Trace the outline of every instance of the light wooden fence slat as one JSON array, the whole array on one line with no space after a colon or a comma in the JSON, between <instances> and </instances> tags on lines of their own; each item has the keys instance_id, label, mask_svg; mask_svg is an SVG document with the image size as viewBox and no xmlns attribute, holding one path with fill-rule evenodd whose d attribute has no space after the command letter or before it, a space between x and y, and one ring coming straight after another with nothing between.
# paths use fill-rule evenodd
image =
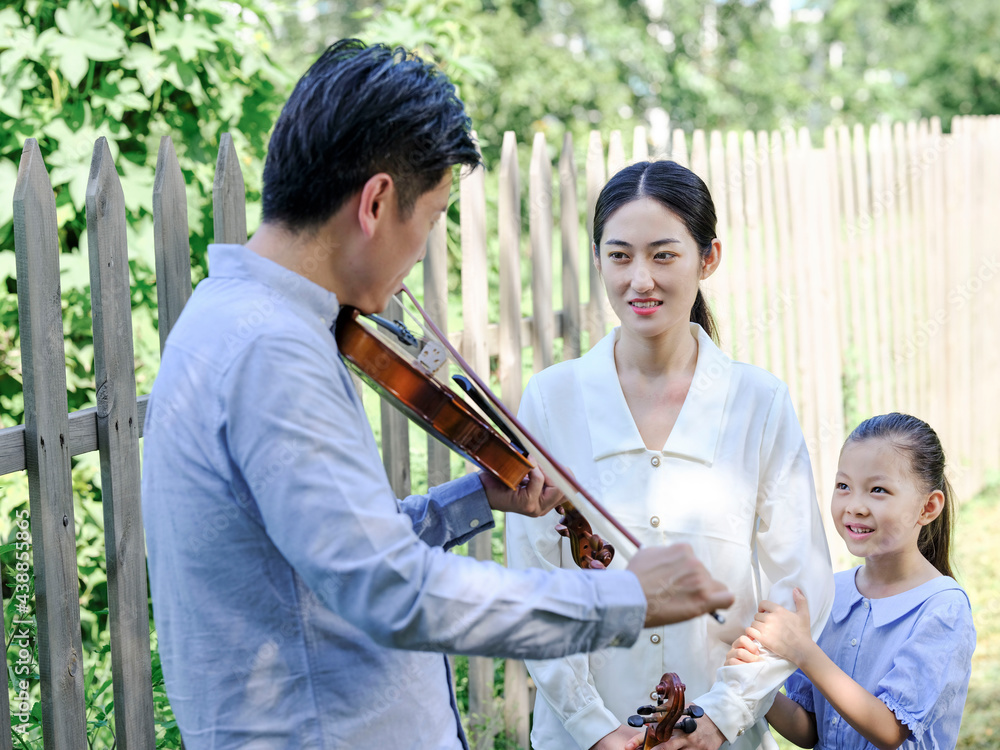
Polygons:
<instances>
[{"instance_id":1,"label":"light wooden fence slat","mask_svg":"<svg viewBox=\"0 0 1000 750\"><path fill-rule=\"evenodd\" d=\"M245 185L237 154L230 133L223 133L221 137L213 188L214 242L219 243L245 244L247 240Z\"/></svg>"},{"instance_id":2,"label":"light wooden fence slat","mask_svg":"<svg viewBox=\"0 0 1000 750\"><path fill-rule=\"evenodd\" d=\"M893 179L898 200L898 228L896 239L898 246L897 254L901 293L900 307L901 313L893 353L894 367L902 370L903 390L901 396L901 410L912 414L917 404L917 382L915 360L907 354L905 343L910 334L915 316L913 287L915 282L913 272L913 257L915 253L913 223L912 193L908 178L908 156L904 123L895 122L892 132L893 160Z\"/></svg>"},{"instance_id":3,"label":"light wooden fence slat","mask_svg":"<svg viewBox=\"0 0 1000 750\"><path fill-rule=\"evenodd\" d=\"M887 329L890 335L883 343L883 361L890 362L892 385L892 408L898 411L905 410L907 370L903 363L893 358L904 322L904 301L906 281L903 271L903 249L899 240L900 226L901 192L896 170L896 158L892 126L885 124L880 130L883 167L884 193L881 203L885 208L885 266L889 275L887 279L892 292L888 301L892 319L891 329Z\"/></svg>"},{"instance_id":4,"label":"light wooden fence slat","mask_svg":"<svg viewBox=\"0 0 1000 750\"><path fill-rule=\"evenodd\" d=\"M594 242L593 230L596 201L606 181L606 175L603 146L599 132L592 130L589 137L587 157L585 167L587 206L587 222L588 248L593 254ZM587 307L587 319L588 347L592 347L603 337L606 330L605 293L601 276L594 264L589 263L589 297Z\"/></svg>"},{"instance_id":5,"label":"light wooden fence slat","mask_svg":"<svg viewBox=\"0 0 1000 750\"><path fill-rule=\"evenodd\" d=\"M858 377L867 381L871 400L862 414L862 418L886 411L887 405L884 400L882 386L883 375L877 366L879 359L877 335L879 322L877 310L877 275L873 239L872 203L870 189L871 179L865 134L863 126L855 125L853 136L855 189L857 202L858 228L856 239L859 250L858 262L861 290L857 302L861 308L862 326L857 332L864 345L860 353Z\"/></svg>"},{"instance_id":6,"label":"light wooden fence slat","mask_svg":"<svg viewBox=\"0 0 1000 750\"><path fill-rule=\"evenodd\" d=\"M781 329L782 345L786 366L782 375L794 400L800 391L798 374L797 321L794 312L799 303L792 273L794 258L792 246L786 159L784 152L784 140L780 132L774 131L771 135L771 171L775 200L775 225L776 229L779 282L786 295L785 313L781 317L779 324Z\"/></svg>"},{"instance_id":7,"label":"light wooden fence slat","mask_svg":"<svg viewBox=\"0 0 1000 750\"><path fill-rule=\"evenodd\" d=\"M116 744L124 749L155 747L144 535L141 512L138 420L132 337L130 279L128 263L124 194L106 139L101 136L95 145L86 197L89 246L94 352L106 556Z\"/></svg>"},{"instance_id":8,"label":"light wooden fence slat","mask_svg":"<svg viewBox=\"0 0 1000 750\"><path fill-rule=\"evenodd\" d=\"M499 282L500 297L499 346L498 374L502 400L513 412L517 413L522 387L521 299L521 201L517 143L514 132L509 131L504 134L501 152L498 201Z\"/></svg>"},{"instance_id":9,"label":"light wooden fence slat","mask_svg":"<svg viewBox=\"0 0 1000 750\"><path fill-rule=\"evenodd\" d=\"M841 215L837 235L840 251L838 255L839 274L843 281L837 288L846 303L841 307L845 313L843 327L846 332L842 354L842 362L848 377L848 387L856 401L848 407L862 413L867 412L869 401L867 381L859 376L862 353L862 343L860 339L862 323L862 310L859 298L862 293L859 272L857 238L859 232L852 153L851 132L845 124L837 128L837 157L838 163Z\"/></svg>"},{"instance_id":10,"label":"light wooden fence slat","mask_svg":"<svg viewBox=\"0 0 1000 750\"><path fill-rule=\"evenodd\" d=\"M58 234L54 193L35 138L25 141L14 192L14 232L18 287L18 304L23 374L26 465L28 476L34 570L44 747L83 749L87 747L76 547L70 457L66 437L69 428L60 287Z\"/></svg>"},{"instance_id":11,"label":"light wooden fence slat","mask_svg":"<svg viewBox=\"0 0 1000 750\"><path fill-rule=\"evenodd\" d=\"M489 372L489 360L486 340L488 280L485 180L483 170L477 170L462 179L460 185L461 274L464 334L462 338L463 356L474 370L485 375ZM483 657L469 657L469 712L471 724L480 726L471 739L474 747L483 749L493 746L495 706L493 695L494 659ZM479 534L468 543L469 554L479 560L492 560L491 534Z\"/></svg>"},{"instance_id":12,"label":"light wooden fence slat","mask_svg":"<svg viewBox=\"0 0 1000 750\"><path fill-rule=\"evenodd\" d=\"M757 135L758 172L760 177L760 194L763 236L764 273L767 280L767 304L766 317L763 323L766 329L769 370L784 380L787 367L781 340L781 322L784 317L790 314L789 291L782 288L777 257L778 245L772 170L770 154L771 144L767 131L760 131Z\"/></svg>"},{"instance_id":13,"label":"light wooden fence slat","mask_svg":"<svg viewBox=\"0 0 1000 750\"><path fill-rule=\"evenodd\" d=\"M729 232L728 197L726 190L726 173L725 150L721 133L713 130L710 135L708 160L709 168L709 178L705 180L710 190L716 210L718 232L721 236L723 247L723 266L717 274L719 278L714 280L710 288L714 293L714 297L711 301L713 313L716 321L721 345L724 351L733 345L733 330L731 318L733 308L732 297L732 290L736 277L732 256L738 251Z\"/></svg>"},{"instance_id":14,"label":"light wooden fence slat","mask_svg":"<svg viewBox=\"0 0 1000 750\"><path fill-rule=\"evenodd\" d=\"M931 261L932 247L936 240L934 234L936 223L933 213L935 209L933 202L937 197L934 187L933 165L925 160L925 154L933 153L929 122L924 118L918 123L916 144L924 169L920 181L919 214L923 224L921 233L924 239L924 253L921 258L920 279L918 294L925 301L918 330L924 331L929 322L928 315L931 309L932 292L937 274ZM935 393L939 392L938 357L934 357L932 348L925 339L926 333L924 338L915 338L915 345L918 349L926 379L925 397L921 405L921 413L917 414L937 430L941 429L936 403Z\"/></svg>"},{"instance_id":15,"label":"light wooden fence slat","mask_svg":"<svg viewBox=\"0 0 1000 750\"><path fill-rule=\"evenodd\" d=\"M621 131L619 130L614 130L610 132L609 139L607 166L607 176L609 180L619 171L627 165Z\"/></svg>"},{"instance_id":16,"label":"light wooden fence slat","mask_svg":"<svg viewBox=\"0 0 1000 750\"><path fill-rule=\"evenodd\" d=\"M876 123L869 128L868 148L871 194L870 205L872 229L871 233L872 243L869 247L871 255L871 262L868 267L872 277L874 319L869 320L875 324L869 326L874 344L875 359L869 362L869 372L876 377L880 412L892 411L894 407L894 375L890 367L889 353L895 322L893 315L893 281L890 277L887 259L887 187L885 178L882 127Z\"/></svg>"},{"instance_id":17,"label":"light wooden fence slat","mask_svg":"<svg viewBox=\"0 0 1000 750\"><path fill-rule=\"evenodd\" d=\"M743 156L742 163L746 233L745 267L747 271L743 278L748 282L749 314L742 326L748 330L746 338L748 347L745 360L764 368L768 366L765 329L767 325L767 290L765 286L769 280L764 278L763 234L759 179L759 157L755 136L752 131L745 131L743 141Z\"/></svg>"},{"instance_id":18,"label":"light wooden fence slat","mask_svg":"<svg viewBox=\"0 0 1000 750\"><path fill-rule=\"evenodd\" d=\"M580 277L579 214L577 202L577 171L573 151L572 135L568 130L565 134L559 162L560 196L560 231L562 254L562 299L563 303L562 318L563 360L579 357L581 353L581 329L582 325L580 295ZM591 258L592 254L588 251L585 257Z\"/></svg>"},{"instance_id":19,"label":"light wooden fence slat","mask_svg":"<svg viewBox=\"0 0 1000 750\"><path fill-rule=\"evenodd\" d=\"M683 129L674 129L672 136L671 159L682 166L689 167L689 160L686 140L686 136ZM707 175L700 175L708 183Z\"/></svg>"},{"instance_id":20,"label":"light wooden fence slat","mask_svg":"<svg viewBox=\"0 0 1000 750\"><path fill-rule=\"evenodd\" d=\"M740 150L739 135L731 130L726 137L725 151L726 177L723 190L727 207L727 226L730 248L730 273L732 278L742 282L732 284L732 310L728 318L732 338L723 342L736 359L747 359L750 351L749 329L746 322L751 319L748 307L748 286L743 280L747 278L747 253L746 232L747 224L744 209L743 193L745 178Z\"/></svg>"},{"instance_id":21,"label":"light wooden fence slat","mask_svg":"<svg viewBox=\"0 0 1000 750\"><path fill-rule=\"evenodd\" d=\"M536 373L554 363L554 342L552 237L553 233L552 201L552 172L546 140L543 133L539 132L534 136L529 172L529 222L532 266L533 344L533 369Z\"/></svg>"},{"instance_id":22,"label":"light wooden fence slat","mask_svg":"<svg viewBox=\"0 0 1000 750\"><path fill-rule=\"evenodd\" d=\"M939 156L931 160L930 167L932 197L931 206L932 232L928 257L929 265L928 287L931 291L929 310L930 319L947 309L947 281L950 272L948 260L949 232L946 210L948 197L946 193L945 168L948 161L952 156L950 149L951 142L943 137L940 119L935 117L930 119L930 149ZM941 356L943 349L941 323L937 323L929 347L938 393L949 393L949 380L948 363L945 356ZM931 423L941 434L944 444L950 446L951 454L955 454L955 435L951 428L951 414L947 398L939 398L933 400L933 406L937 413Z\"/></svg>"},{"instance_id":23,"label":"light wooden fence slat","mask_svg":"<svg viewBox=\"0 0 1000 750\"><path fill-rule=\"evenodd\" d=\"M707 185L709 182L709 173L708 148L704 130L700 129L696 129L692 135L692 140L690 164L688 168L700 177Z\"/></svg>"},{"instance_id":24,"label":"light wooden fence slat","mask_svg":"<svg viewBox=\"0 0 1000 750\"><path fill-rule=\"evenodd\" d=\"M833 144L834 136L832 129L824 131L824 149L812 149L810 156L816 176L817 189L813 197L820 240L811 282L819 313L813 315L818 356L814 366L818 370L820 399L819 408L821 469L820 482L817 488L822 498L832 485L837 468L844 430L842 378L842 365L840 353L833 343L841 341L840 322L841 300L835 258L835 212L837 207L836 164L835 152L827 147ZM839 541L839 536L833 524L824 522L831 546Z\"/></svg>"},{"instance_id":25,"label":"light wooden fence slat","mask_svg":"<svg viewBox=\"0 0 1000 750\"><path fill-rule=\"evenodd\" d=\"M521 255L520 251L521 219L520 184L517 145L515 134L509 131L504 134L501 150L498 199L498 224L500 305L498 374L501 400L516 414L522 390L521 291ZM523 747L528 747L529 717L530 710L527 670L522 660L506 659L504 664L503 715L505 729ZM537 327L537 307L534 319Z\"/></svg>"},{"instance_id":26,"label":"light wooden fence slat","mask_svg":"<svg viewBox=\"0 0 1000 750\"><path fill-rule=\"evenodd\" d=\"M161 354L167 338L192 292L189 234L186 197L186 187L170 136L162 136L160 143L155 174L153 194L153 216L159 339Z\"/></svg>"},{"instance_id":27,"label":"light wooden fence slat","mask_svg":"<svg viewBox=\"0 0 1000 750\"><path fill-rule=\"evenodd\" d=\"M431 319L435 321L443 334L448 335L448 263L447 240L447 222L443 216L435 225L429 237L427 252L423 265L424 307ZM451 449L429 434L427 438L428 450L428 486L432 487L447 481L451 478L450 462L451 458Z\"/></svg>"},{"instance_id":28,"label":"light wooden fence slat","mask_svg":"<svg viewBox=\"0 0 1000 750\"><path fill-rule=\"evenodd\" d=\"M646 128L640 124L634 127L633 136L633 151L632 162L635 163L649 160L649 146L647 138Z\"/></svg>"}]
</instances>

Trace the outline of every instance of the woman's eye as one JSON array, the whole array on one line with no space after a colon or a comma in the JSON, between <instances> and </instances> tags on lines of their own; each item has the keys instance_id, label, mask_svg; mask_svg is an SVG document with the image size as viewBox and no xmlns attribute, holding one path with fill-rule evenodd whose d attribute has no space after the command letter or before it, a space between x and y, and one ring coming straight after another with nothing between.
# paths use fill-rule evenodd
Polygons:
<instances>
[{"instance_id":1,"label":"woman's eye","mask_svg":"<svg viewBox=\"0 0 1000 750\"><path fill-rule=\"evenodd\" d=\"M623 260L627 258L627 256L624 252L620 251L611 251L608 255L609 258L613 260Z\"/></svg>"},{"instance_id":2,"label":"woman's eye","mask_svg":"<svg viewBox=\"0 0 1000 750\"><path fill-rule=\"evenodd\" d=\"M670 260L676 257L676 254L668 252L660 252L655 254L654 258L657 260Z\"/></svg>"}]
</instances>

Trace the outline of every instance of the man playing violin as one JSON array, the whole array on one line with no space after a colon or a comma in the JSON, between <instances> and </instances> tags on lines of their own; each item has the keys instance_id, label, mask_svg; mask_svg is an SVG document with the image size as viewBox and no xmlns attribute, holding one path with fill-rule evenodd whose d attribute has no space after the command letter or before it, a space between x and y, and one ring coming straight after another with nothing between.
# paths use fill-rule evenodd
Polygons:
<instances>
[{"instance_id":1,"label":"man playing violin","mask_svg":"<svg viewBox=\"0 0 1000 750\"><path fill-rule=\"evenodd\" d=\"M143 512L158 642L168 695L188 750L203 748L347 748L372 743L391 719L393 744L417 748L466 748L444 652L535 659L632 644L643 627L689 619L731 605L732 597L683 546L639 551L626 571L517 571L443 552L493 525L491 509L540 516L561 500L537 468L516 491L483 474L470 474L420 495L397 501L390 489L368 421L330 332L342 304L370 313L381 311L423 254L429 231L447 207L453 166L479 164L462 103L444 74L402 51L345 40L330 47L300 80L274 128L264 173L263 223L246 246L214 245L209 248L210 276L198 286L170 335L148 407L144 447Z\"/></svg>"}]
</instances>

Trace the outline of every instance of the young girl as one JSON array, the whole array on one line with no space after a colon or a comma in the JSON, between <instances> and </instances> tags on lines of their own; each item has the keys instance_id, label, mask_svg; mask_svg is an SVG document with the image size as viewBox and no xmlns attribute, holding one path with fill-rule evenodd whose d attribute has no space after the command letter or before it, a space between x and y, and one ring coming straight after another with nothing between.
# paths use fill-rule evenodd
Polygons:
<instances>
[{"instance_id":1,"label":"young girl","mask_svg":"<svg viewBox=\"0 0 1000 750\"><path fill-rule=\"evenodd\" d=\"M944 455L938 436L926 423L912 416L895 413L869 418L852 432L842 450L830 512L852 555L866 559L864 565L836 575L836 591L832 614L817 643L810 637L807 604L801 592L795 591L795 613L765 600L746 634L734 643L726 664L760 660L760 646L793 662L800 669L786 681L787 697L779 693L766 718L773 728L800 747L841 748L955 748L970 677L975 636L969 598L953 578L949 558L952 524L952 492L944 473Z\"/></svg>"}]
</instances>

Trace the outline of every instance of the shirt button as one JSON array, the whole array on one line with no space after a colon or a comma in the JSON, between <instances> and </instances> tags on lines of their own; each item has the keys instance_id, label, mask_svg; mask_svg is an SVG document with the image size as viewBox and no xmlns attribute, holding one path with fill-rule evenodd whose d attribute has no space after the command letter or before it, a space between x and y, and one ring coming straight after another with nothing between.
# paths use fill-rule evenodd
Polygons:
<instances>
[{"instance_id":1,"label":"shirt button","mask_svg":"<svg viewBox=\"0 0 1000 750\"><path fill-rule=\"evenodd\" d=\"M868 600L865 600L863 603L864 608L867 609L870 607L870 604Z\"/></svg>"},{"instance_id":2,"label":"shirt button","mask_svg":"<svg viewBox=\"0 0 1000 750\"><path fill-rule=\"evenodd\" d=\"M854 646L858 645L857 644L857 639L852 639L851 641L851 645Z\"/></svg>"},{"instance_id":3,"label":"shirt button","mask_svg":"<svg viewBox=\"0 0 1000 750\"><path fill-rule=\"evenodd\" d=\"M838 725L839 722L838 717L834 717L831 722L834 726Z\"/></svg>"},{"instance_id":4,"label":"shirt button","mask_svg":"<svg viewBox=\"0 0 1000 750\"><path fill-rule=\"evenodd\" d=\"M658 456L653 456L651 459L651 463L653 467L658 467L660 464L660 457Z\"/></svg>"},{"instance_id":5,"label":"shirt button","mask_svg":"<svg viewBox=\"0 0 1000 750\"><path fill-rule=\"evenodd\" d=\"M657 634L652 634L650 638L650 640L653 644L657 644L659 643L661 639L659 635Z\"/></svg>"},{"instance_id":6,"label":"shirt button","mask_svg":"<svg viewBox=\"0 0 1000 750\"><path fill-rule=\"evenodd\" d=\"M744 729L742 728L740 728L737 733L737 736L742 736L743 732L744 734Z\"/></svg>"},{"instance_id":7,"label":"shirt button","mask_svg":"<svg viewBox=\"0 0 1000 750\"><path fill-rule=\"evenodd\" d=\"M478 519L472 519L470 522L470 527L472 528L477 528L480 522Z\"/></svg>"},{"instance_id":8,"label":"shirt button","mask_svg":"<svg viewBox=\"0 0 1000 750\"><path fill-rule=\"evenodd\" d=\"M652 527L656 527L660 524L660 520L657 515L650 518L650 523Z\"/></svg>"}]
</instances>

